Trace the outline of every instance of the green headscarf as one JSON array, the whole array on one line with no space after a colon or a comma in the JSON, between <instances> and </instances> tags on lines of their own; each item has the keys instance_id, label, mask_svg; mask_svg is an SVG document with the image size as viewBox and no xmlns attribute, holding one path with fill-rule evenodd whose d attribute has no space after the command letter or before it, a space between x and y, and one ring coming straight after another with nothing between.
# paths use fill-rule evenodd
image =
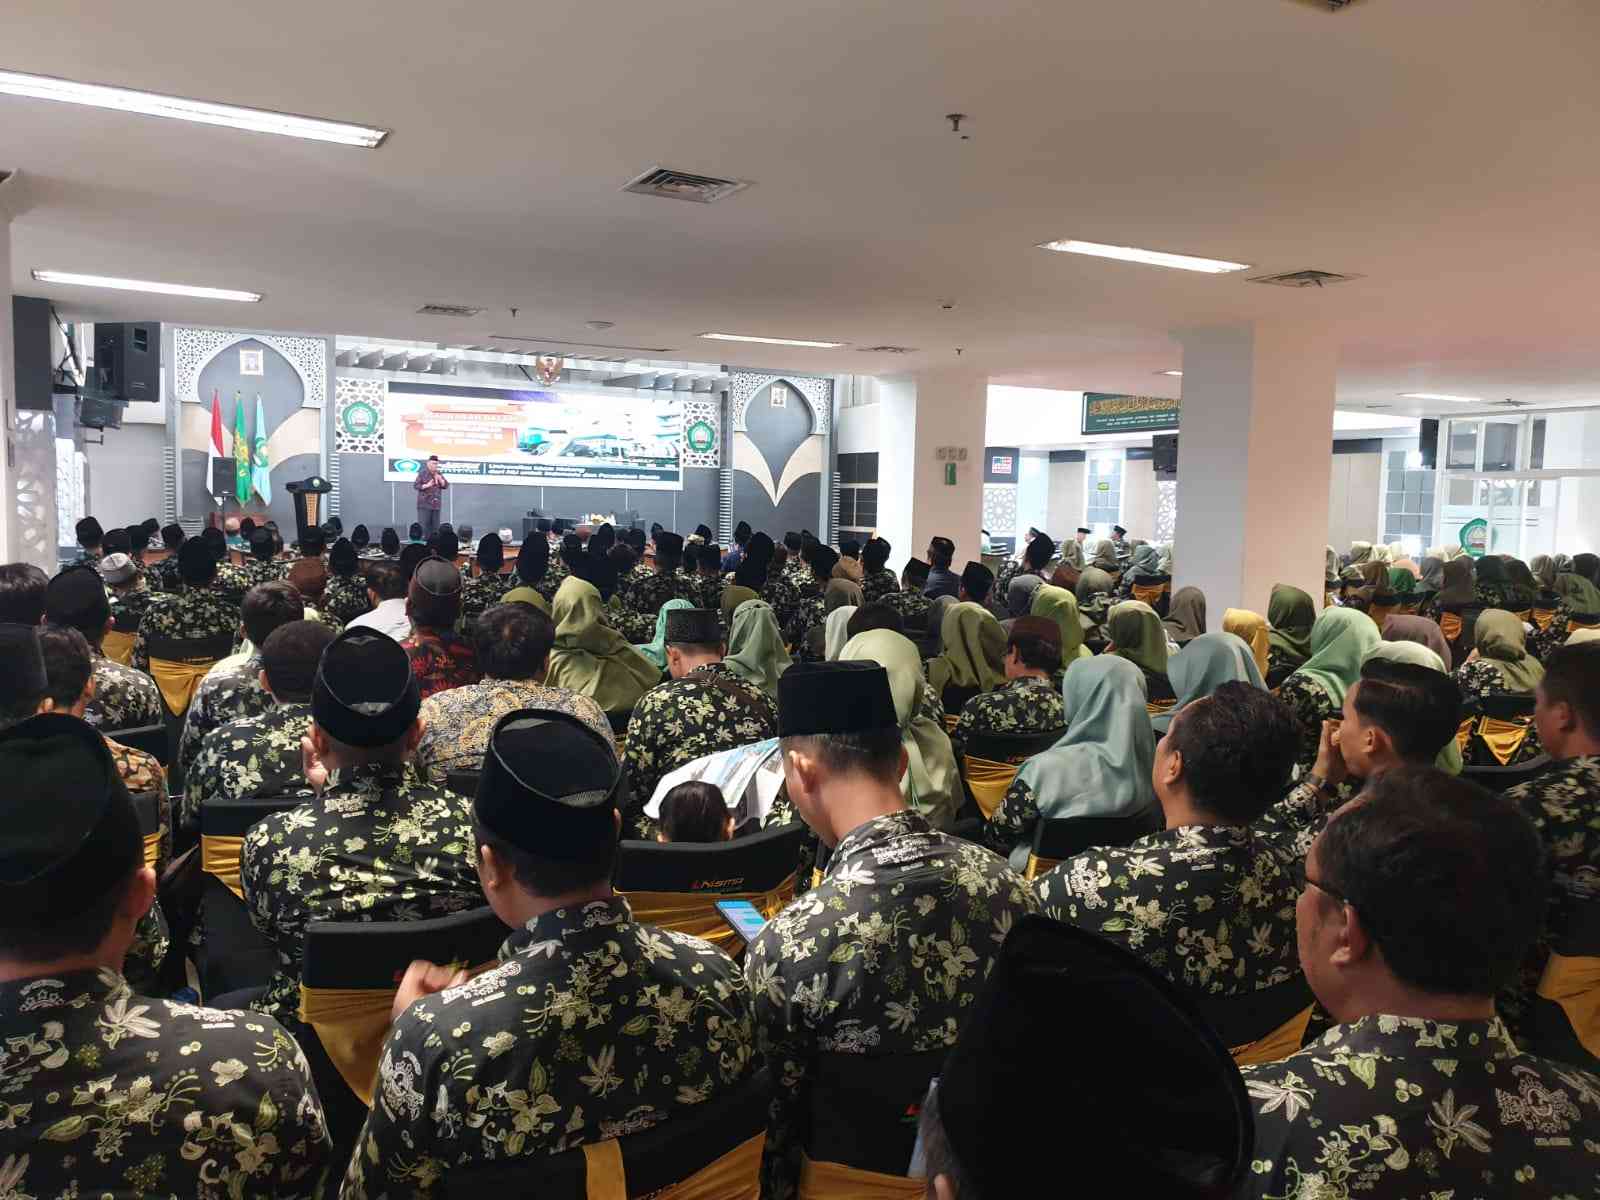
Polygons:
<instances>
[{"instance_id":1,"label":"green headscarf","mask_svg":"<svg viewBox=\"0 0 1600 1200\"><path fill-rule=\"evenodd\" d=\"M734 612L727 656L723 661L733 673L756 686L769 696L776 697L779 676L792 664L774 613L769 604L758 598L741 603Z\"/></svg>"},{"instance_id":2,"label":"green headscarf","mask_svg":"<svg viewBox=\"0 0 1600 1200\"><path fill-rule=\"evenodd\" d=\"M1372 559L1374 548L1371 542L1360 541L1353 541L1351 547L1351 551L1347 566L1357 566Z\"/></svg>"},{"instance_id":3,"label":"green headscarf","mask_svg":"<svg viewBox=\"0 0 1600 1200\"><path fill-rule=\"evenodd\" d=\"M950 685L967 689L977 687L983 692L993 691L1005 683L1004 665L1007 637L1000 623L988 609L974 602L961 602L947 608L942 622L941 635L942 653L928 662L927 677L936 694L942 698L944 689Z\"/></svg>"},{"instance_id":4,"label":"green headscarf","mask_svg":"<svg viewBox=\"0 0 1600 1200\"><path fill-rule=\"evenodd\" d=\"M1421 643L1410 641L1384 641L1365 656L1363 662L1382 660L1426 667L1444 674L1449 674L1443 660L1436 651ZM1458 740L1453 736L1436 757L1435 767L1452 775L1461 775L1464 764Z\"/></svg>"},{"instance_id":5,"label":"green headscarf","mask_svg":"<svg viewBox=\"0 0 1600 1200\"><path fill-rule=\"evenodd\" d=\"M1585 614L1600 613L1600 588L1584 576L1569 572L1557 575L1553 589L1566 603L1570 611Z\"/></svg>"},{"instance_id":6,"label":"green headscarf","mask_svg":"<svg viewBox=\"0 0 1600 1200\"><path fill-rule=\"evenodd\" d=\"M1150 606L1139 601L1122 601L1112 607L1106 620L1106 633L1115 648L1114 654L1129 660L1145 671L1165 675L1168 667L1168 647L1166 635L1160 618Z\"/></svg>"},{"instance_id":7,"label":"green headscarf","mask_svg":"<svg viewBox=\"0 0 1600 1200\"><path fill-rule=\"evenodd\" d=\"M1061 634L1063 664L1069 664L1076 659L1091 657L1090 652L1084 644L1084 631L1075 595L1066 589L1046 584L1035 590L1029 614L1044 617L1056 623Z\"/></svg>"},{"instance_id":8,"label":"green headscarf","mask_svg":"<svg viewBox=\"0 0 1600 1200\"><path fill-rule=\"evenodd\" d=\"M721 595L720 609L723 625L731 629L737 609L745 603L759 598L759 593L743 585L735 583L725 587Z\"/></svg>"},{"instance_id":9,"label":"green headscarf","mask_svg":"<svg viewBox=\"0 0 1600 1200\"><path fill-rule=\"evenodd\" d=\"M631 711L639 698L660 681L660 668L633 648L618 632L600 623L601 603L599 593L590 583L571 575L559 587L552 606L555 629L554 646L550 654L546 683L591 697L607 713Z\"/></svg>"},{"instance_id":10,"label":"green headscarf","mask_svg":"<svg viewBox=\"0 0 1600 1200\"><path fill-rule=\"evenodd\" d=\"M1396 595L1408 595L1414 592L1416 587L1416 577L1409 568L1399 567L1391 567L1388 573L1388 582L1390 592Z\"/></svg>"},{"instance_id":11,"label":"green headscarf","mask_svg":"<svg viewBox=\"0 0 1600 1200\"><path fill-rule=\"evenodd\" d=\"M1544 669L1539 662L1526 653L1524 628L1521 620L1513 614L1504 610L1491 608L1480 613L1477 619L1474 638L1479 661L1487 662L1498 672L1507 688L1519 694L1531 694L1544 676Z\"/></svg>"},{"instance_id":12,"label":"green headscarf","mask_svg":"<svg viewBox=\"0 0 1600 1200\"><path fill-rule=\"evenodd\" d=\"M667 662L665 638L668 612L676 609L693 607L689 601L682 598L673 598L663 603L658 611L654 637L651 642L643 644L634 644L633 648L656 664L658 670L666 670Z\"/></svg>"},{"instance_id":13,"label":"green headscarf","mask_svg":"<svg viewBox=\"0 0 1600 1200\"><path fill-rule=\"evenodd\" d=\"M873 661L886 669L909 765L900 787L910 806L937 828L947 828L953 821L959 804L962 787L950 740L943 726L928 715L921 703L925 682L917 648L901 634L886 629L874 629L857 634L844 647L839 661Z\"/></svg>"},{"instance_id":14,"label":"green headscarf","mask_svg":"<svg viewBox=\"0 0 1600 1200\"><path fill-rule=\"evenodd\" d=\"M1095 567L1112 574L1118 573L1121 568L1115 543L1109 539L1102 539L1095 543L1092 552L1091 566Z\"/></svg>"},{"instance_id":15,"label":"green headscarf","mask_svg":"<svg viewBox=\"0 0 1600 1200\"><path fill-rule=\"evenodd\" d=\"M1136 579L1142 576L1151 576L1159 574L1159 551L1156 546L1147 543L1138 545L1133 551L1127 571Z\"/></svg>"},{"instance_id":16,"label":"green headscarf","mask_svg":"<svg viewBox=\"0 0 1600 1200\"><path fill-rule=\"evenodd\" d=\"M1319 686L1330 699L1335 710L1342 707L1346 691L1359 678L1360 666L1367 653L1382 642L1378 627L1366 613L1353 608L1326 608L1314 622L1310 637L1311 656L1291 677L1304 677Z\"/></svg>"},{"instance_id":17,"label":"green headscarf","mask_svg":"<svg viewBox=\"0 0 1600 1200\"><path fill-rule=\"evenodd\" d=\"M1221 632L1201 635L1189 641L1181 651L1169 661L1169 678L1178 699L1171 709L1152 718L1151 722L1156 734L1165 734L1177 712L1192 702L1208 697L1225 682L1242 682L1265 691L1265 684L1250 647L1241 638L1231 633Z\"/></svg>"},{"instance_id":18,"label":"green headscarf","mask_svg":"<svg viewBox=\"0 0 1600 1200\"><path fill-rule=\"evenodd\" d=\"M523 603L538 609L546 615L550 616L550 605L536 590L531 587L523 585L506 592L501 599L501 603Z\"/></svg>"},{"instance_id":19,"label":"green headscarf","mask_svg":"<svg viewBox=\"0 0 1600 1200\"><path fill-rule=\"evenodd\" d=\"M1317 614L1312 598L1301 589L1288 584L1276 584L1271 591L1268 612L1270 646L1279 650L1291 659L1293 666L1299 666L1311 656L1310 634Z\"/></svg>"}]
</instances>

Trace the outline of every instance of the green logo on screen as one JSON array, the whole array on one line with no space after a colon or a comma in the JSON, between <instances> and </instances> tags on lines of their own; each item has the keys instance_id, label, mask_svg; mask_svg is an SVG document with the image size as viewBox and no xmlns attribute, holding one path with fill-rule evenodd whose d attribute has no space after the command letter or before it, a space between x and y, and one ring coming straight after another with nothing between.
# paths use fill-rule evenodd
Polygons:
<instances>
[{"instance_id":1,"label":"green logo on screen","mask_svg":"<svg viewBox=\"0 0 1600 1200\"><path fill-rule=\"evenodd\" d=\"M688 426L685 435L686 442L690 450L696 453L706 453L711 451L716 443L715 431L709 422L702 420L697 420Z\"/></svg>"},{"instance_id":2,"label":"green logo on screen","mask_svg":"<svg viewBox=\"0 0 1600 1200\"><path fill-rule=\"evenodd\" d=\"M1465 553L1473 558L1481 557L1488 552L1490 535L1487 519L1477 518L1462 526L1459 535L1460 545Z\"/></svg>"},{"instance_id":3,"label":"green logo on screen","mask_svg":"<svg viewBox=\"0 0 1600 1200\"><path fill-rule=\"evenodd\" d=\"M414 472L421 469L421 463L416 460L408 459L398 459L392 461L391 469L398 472Z\"/></svg>"},{"instance_id":4,"label":"green logo on screen","mask_svg":"<svg viewBox=\"0 0 1600 1200\"><path fill-rule=\"evenodd\" d=\"M373 405L365 401L356 401L347 406L342 413L341 420L344 432L348 435L356 437L370 436L377 431L379 424L379 414Z\"/></svg>"}]
</instances>

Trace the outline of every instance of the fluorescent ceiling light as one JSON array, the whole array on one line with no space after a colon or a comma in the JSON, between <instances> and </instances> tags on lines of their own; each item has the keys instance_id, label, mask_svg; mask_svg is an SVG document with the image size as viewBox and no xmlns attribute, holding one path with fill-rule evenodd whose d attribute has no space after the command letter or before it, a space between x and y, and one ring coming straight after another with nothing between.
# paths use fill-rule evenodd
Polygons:
<instances>
[{"instance_id":1,"label":"fluorescent ceiling light","mask_svg":"<svg viewBox=\"0 0 1600 1200\"><path fill-rule=\"evenodd\" d=\"M702 339L788 346L794 347L827 349L843 347L847 343L837 342L779 338L711 332L699 335Z\"/></svg>"},{"instance_id":2,"label":"fluorescent ceiling light","mask_svg":"<svg viewBox=\"0 0 1600 1200\"><path fill-rule=\"evenodd\" d=\"M1157 374L1172 377L1183 377L1183 371L1176 369L1170 369L1168 370L1158 371Z\"/></svg>"},{"instance_id":3,"label":"fluorescent ceiling light","mask_svg":"<svg viewBox=\"0 0 1600 1200\"><path fill-rule=\"evenodd\" d=\"M262 294L246 291L121 278L47 270L32 270L32 278L40 283L83 286L197 298L255 303L262 299Z\"/></svg>"},{"instance_id":4,"label":"fluorescent ceiling light","mask_svg":"<svg viewBox=\"0 0 1600 1200\"><path fill-rule=\"evenodd\" d=\"M1443 401L1463 403L1484 403L1483 399L1479 397L1466 396L1449 394L1425 393L1400 393L1402 398L1430 401Z\"/></svg>"},{"instance_id":5,"label":"fluorescent ceiling light","mask_svg":"<svg viewBox=\"0 0 1600 1200\"><path fill-rule=\"evenodd\" d=\"M364 148L377 148L388 135L388 130L273 111L209 102L111 86L86 83L40 75L0 70L0 93L67 102L245 130L318 140Z\"/></svg>"},{"instance_id":6,"label":"fluorescent ceiling light","mask_svg":"<svg viewBox=\"0 0 1600 1200\"><path fill-rule=\"evenodd\" d=\"M1169 253L1144 249L1073 240L1060 240L1040 244L1040 248L1065 253L1074 253L1205 273L1219 274L1250 269L1249 264Z\"/></svg>"}]
</instances>

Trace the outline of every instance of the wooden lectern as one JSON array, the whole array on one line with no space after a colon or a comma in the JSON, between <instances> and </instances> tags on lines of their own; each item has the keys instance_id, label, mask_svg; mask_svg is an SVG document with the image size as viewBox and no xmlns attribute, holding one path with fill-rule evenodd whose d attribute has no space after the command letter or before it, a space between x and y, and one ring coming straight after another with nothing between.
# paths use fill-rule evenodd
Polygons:
<instances>
[{"instance_id":1,"label":"wooden lectern","mask_svg":"<svg viewBox=\"0 0 1600 1200\"><path fill-rule=\"evenodd\" d=\"M327 480L316 475L300 481L290 482L285 486L294 498L298 540L304 541L312 530L319 528L323 520L322 509L322 497L333 489Z\"/></svg>"}]
</instances>

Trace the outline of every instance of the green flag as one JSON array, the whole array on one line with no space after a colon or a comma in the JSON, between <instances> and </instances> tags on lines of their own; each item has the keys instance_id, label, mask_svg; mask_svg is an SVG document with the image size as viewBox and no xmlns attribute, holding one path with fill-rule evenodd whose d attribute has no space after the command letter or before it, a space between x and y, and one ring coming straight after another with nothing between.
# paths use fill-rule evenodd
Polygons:
<instances>
[{"instance_id":1,"label":"green flag","mask_svg":"<svg viewBox=\"0 0 1600 1200\"><path fill-rule=\"evenodd\" d=\"M252 487L251 460L251 449L246 430L245 406L240 393L235 391L235 422L233 446L235 465L235 495L240 505L246 504L250 498Z\"/></svg>"},{"instance_id":2,"label":"green flag","mask_svg":"<svg viewBox=\"0 0 1600 1200\"><path fill-rule=\"evenodd\" d=\"M272 498L270 476L270 466L267 450L267 432L261 396L257 393L255 411L255 438L253 448L253 487L263 502L270 505Z\"/></svg>"}]
</instances>

